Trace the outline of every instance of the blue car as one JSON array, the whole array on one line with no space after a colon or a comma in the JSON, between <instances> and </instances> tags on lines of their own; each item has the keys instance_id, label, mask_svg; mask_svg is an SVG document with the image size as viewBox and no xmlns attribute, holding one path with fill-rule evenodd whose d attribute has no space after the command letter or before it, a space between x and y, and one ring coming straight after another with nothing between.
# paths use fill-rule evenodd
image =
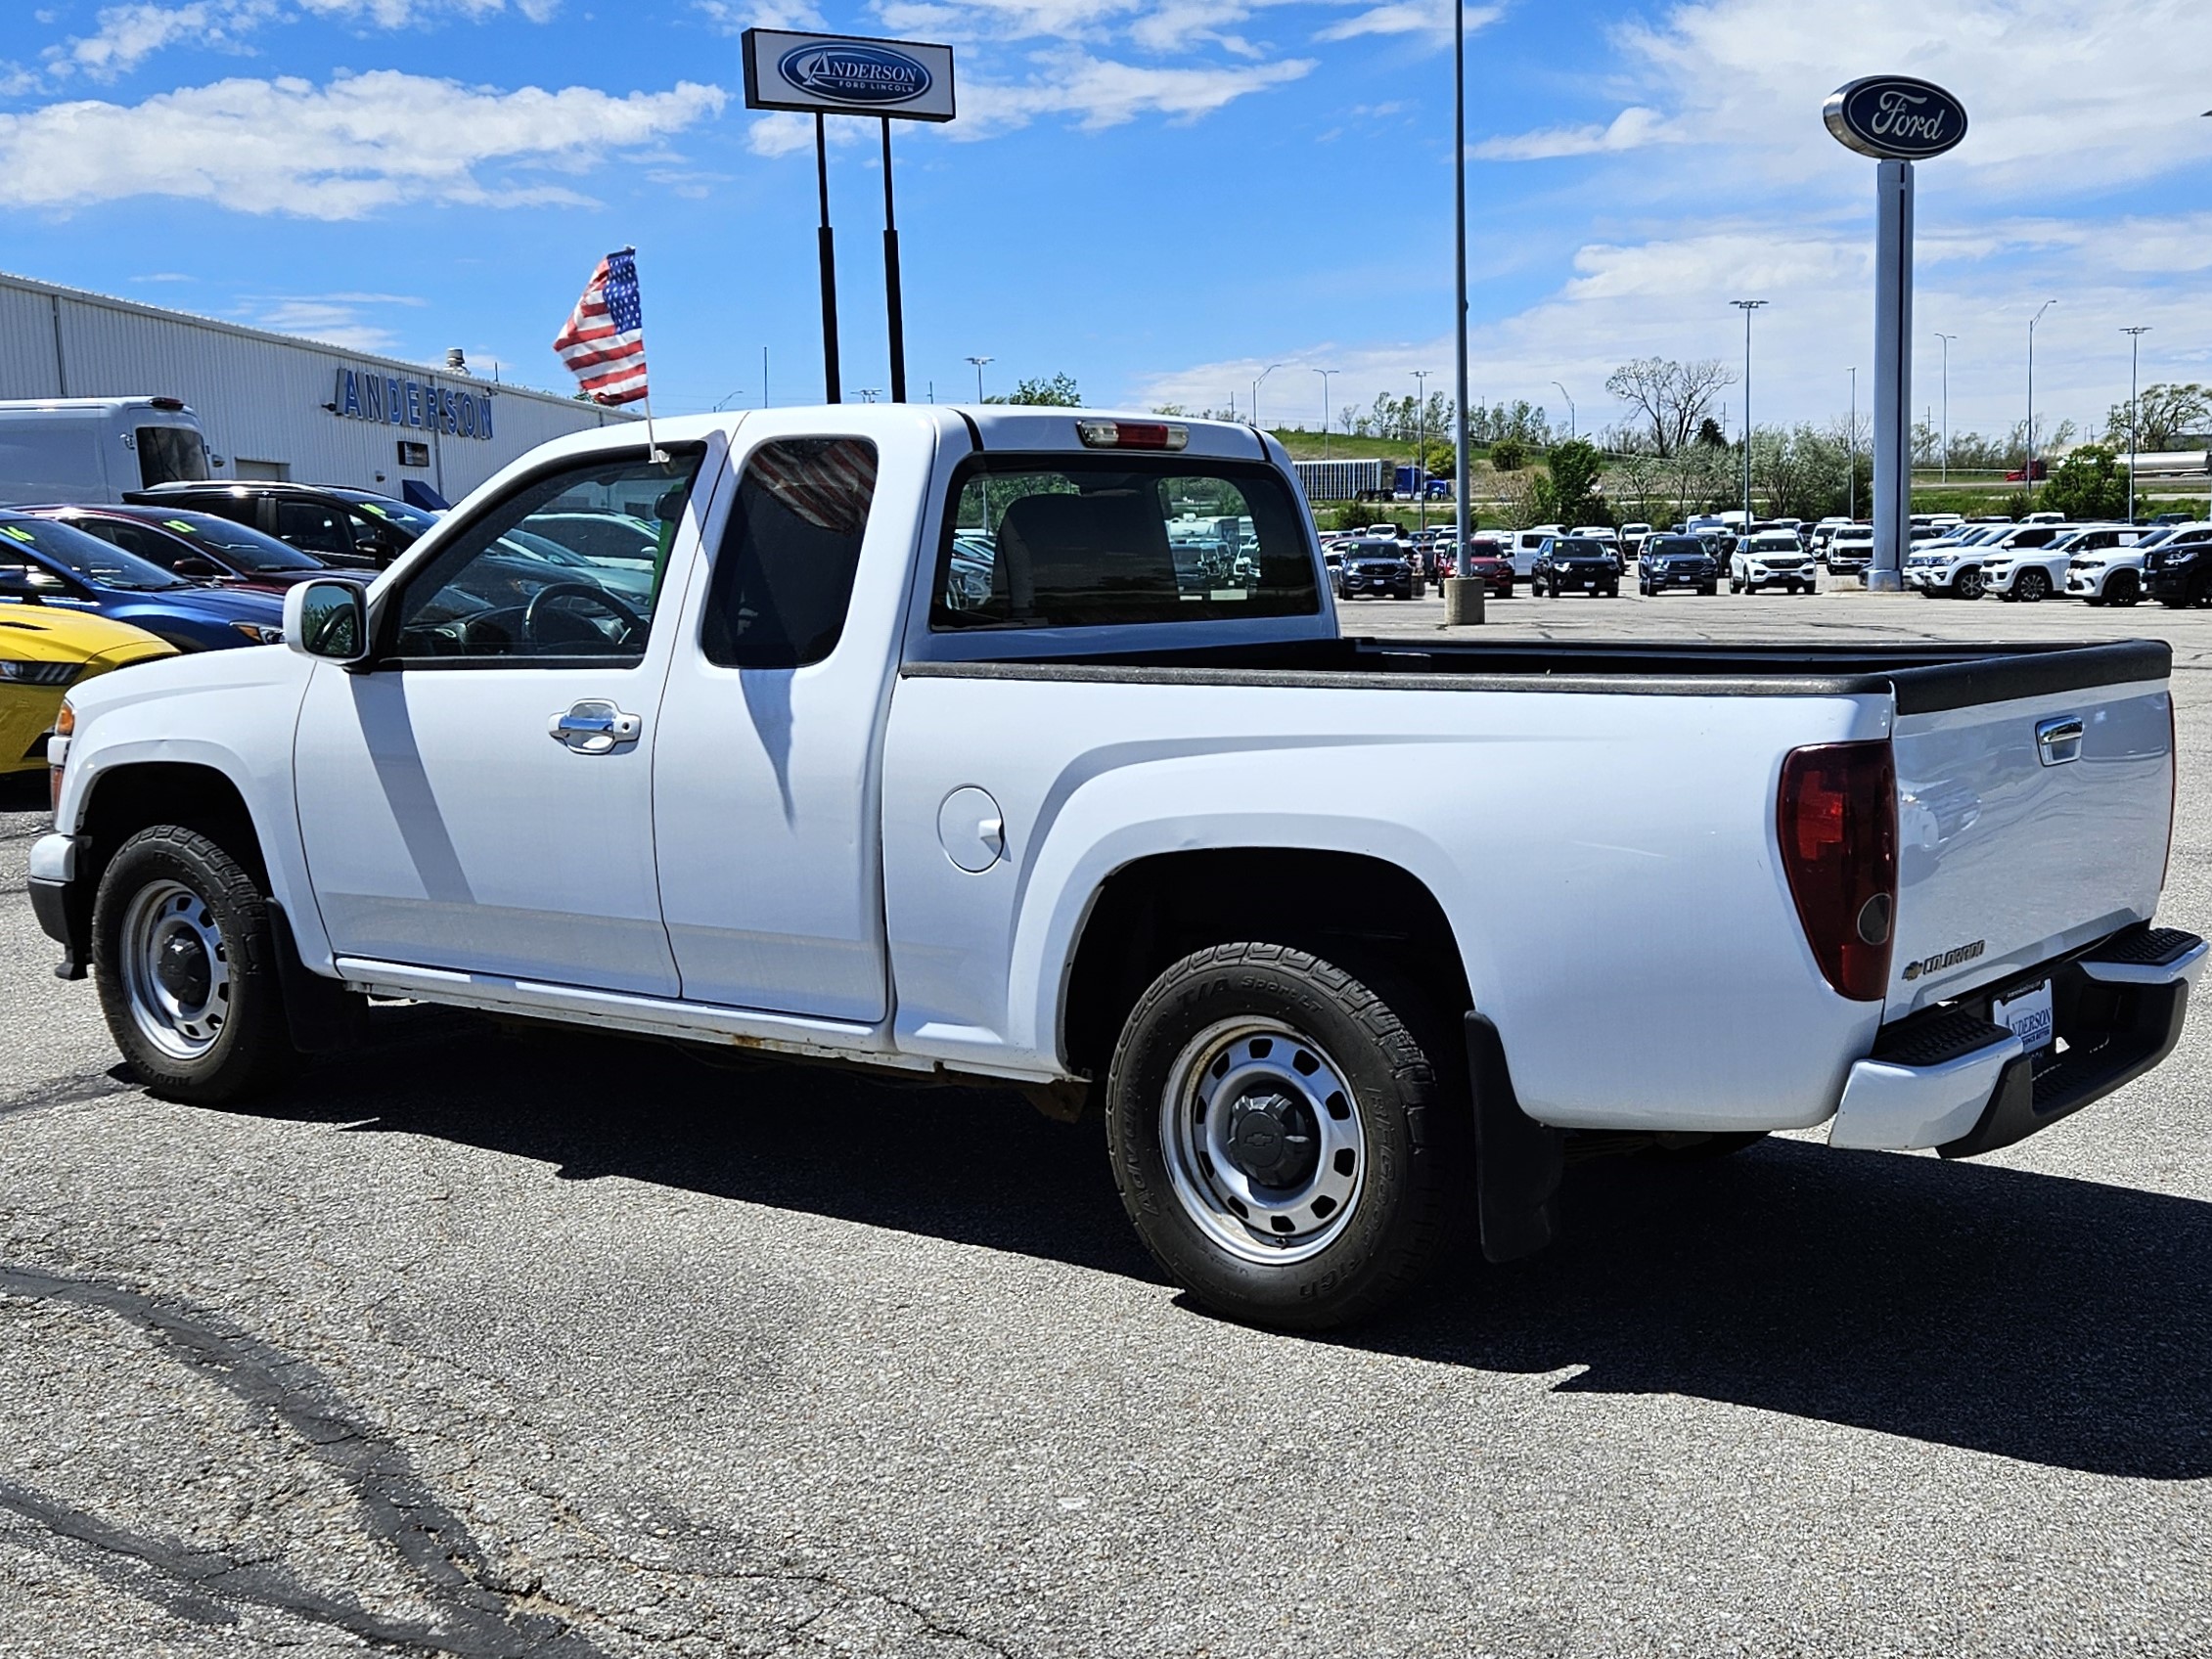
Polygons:
<instances>
[{"instance_id":1,"label":"blue car","mask_svg":"<svg viewBox=\"0 0 2212 1659\"><path fill-rule=\"evenodd\" d=\"M212 587L179 577L156 564L64 523L12 512L0 512L0 603L34 604L91 612L144 629L185 651L281 643L283 603L276 595Z\"/></svg>"}]
</instances>

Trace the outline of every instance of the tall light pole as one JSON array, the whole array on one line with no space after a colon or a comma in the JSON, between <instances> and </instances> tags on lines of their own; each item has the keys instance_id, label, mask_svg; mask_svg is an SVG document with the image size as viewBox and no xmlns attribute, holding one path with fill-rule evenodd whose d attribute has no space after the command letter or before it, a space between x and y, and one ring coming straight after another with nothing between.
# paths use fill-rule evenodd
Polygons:
<instances>
[{"instance_id":1,"label":"tall light pole","mask_svg":"<svg viewBox=\"0 0 2212 1659\"><path fill-rule=\"evenodd\" d=\"M1456 559L1462 571L1470 530L1470 463L1467 451L1467 411L1469 388L1467 332L1466 72L1465 5L1453 4L1455 27L1455 237L1456 272L1454 340L1458 430L1455 445L1455 502ZM1471 587L1471 608L1465 619L1478 623L1483 620L1485 593L1483 584L1476 580Z\"/></svg>"},{"instance_id":2,"label":"tall light pole","mask_svg":"<svg viewBox=\"0 0 2212 1659\"><path fill-rule=\"evenodd\" d=\"M1427 474L1425 449L1425 380L1431 372L1416 370L1413 374L1417 381L1417 448L1416 465L1417 527L1424 530Z\"/></svg>"},{"instance_id":3,"label":"tall light pole","mask_svg":"<svg viewBox=\"0 0 2212 1659\"><path fill-rule=\"evenodd\" d=\"M1958 336L1939 332L1936 336L1943 342L1942 398L1942 420L1941 481L1947 486L1948 473L1948 345Z\"/></svg>"},{"instance_id":4,"label":"tall light pole","mask_svg":"<svg viewBox=\"0 0 2212 1659\"><path fill-rule=\"evenodd\" d=\"M1252 382L1252 394L1250 410L1250 422L1256 428L1259 425L1257 403L1259 386L1274 370L1285 365L1279 363L1268 365Z\"/></svg>"},{"instance_id":5,"label":"tall light pole","mask_svg":"<svg viewBox=\"0 0 2212 1659\"><path fill-rule=\"evenodd\" d=\"M1574 401L1561 382L1555 380L1552 383L1560 391L1568 406L1570 417L1570 441L1578 436L1578 430Z\"/></svg>"},{"instance_id":6,"label":"tall light pole","mask_svg":"<svg viewBox=\"0 0 2212 1659\"><path fill-rule=\"evenodd\" d=\"M1755 310L1767 304L1765 299L1738 299L1729 302L1743 312L1745 327L1745 380L1743 479L1743 534L1748 540L1752 519L1752 436L1753 432L1751 394L1752 357L1752 320Z\"/></svg>"},{"instance_id":7,"label":"tall light pole","mask_svg":"<svg viewBox=\"0 0 2212 1659\"><path fill-rule=\"evenodd\" d=\"M2139 361L2141 335L2149 331L2148 325L2123 328L2120 332L2131 336L2131 376L2128 524L2135 524L2136 505L2137 458L2140 452Z\"/></svg>"},{"instance_id":8,"label":"tall light pole","mask_svg":"<svg viewBox=\"0 0 2212 1659\"><path fill-rule=\"evenodd\" d=\"M2032 511L2035 491L2035 453L2036 441L2033 382L2034 347L2035 329L2042 316L2056 302L2055 298L2047 300L2032 317L2028 326L2027 376L2028 409L2025 434L2026 462L2023 471L2027 504Z\"/></svg>"},{"instance_id":9,"label":"tall light pole","mask_svg":"<svg viewBox=\"0 0 2212 1659\"><path fill-rule=\"evenodd\" d=\"M1315 368L1311 371L1322 377L1324 381L1324 419L1325 460L1329 459L1331 454L1330 429L1330 378L1339 370Z\"/></svg>"},{"instance_id":10,"label":"tall light pole","mask_svg":"<svg viewBox=\"0 0 2212 1659\"><path fill-rule=\"evenodd\" d=\"M965 359L976 369L977 400L980 404L984 400L983 378L983 367L995 359L990 356L970 356Z\"/></svg>"},{"instance_id":11,"label":"tall light pole","mask_svg":"<svg viewBox=\"0 0 2212 1659\"><path fill-rule=\"evenodd\" d=\"M1856 523L1856 366L1849 369L1851 390L1849 425L1847 430L1848 456L1847 505L1847 518Z\"/></svg>"}]
</instances>

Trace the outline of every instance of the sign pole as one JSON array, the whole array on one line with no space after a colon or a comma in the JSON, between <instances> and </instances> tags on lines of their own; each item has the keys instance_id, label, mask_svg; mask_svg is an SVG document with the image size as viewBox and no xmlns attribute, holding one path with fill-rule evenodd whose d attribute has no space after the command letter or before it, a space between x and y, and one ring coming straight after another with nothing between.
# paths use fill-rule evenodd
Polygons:
<instances>
[{"instance_id":1,"label":"sign pole","mask_svg":"<svg viewBox=\"0 0 2212 1659\"><path fill-rule=\"evenodd\" d=\"M1866 580L1869 591L1901 592L1903 559L1910 546L1912 433L1910 418L1913 289L1914 171L1911 160L1887 157L1877 163L1876 351L1874 397L1873 558Z\"/></svg>"},{"instance_id":2,"label":"sign pole","mask_svg":"<svg viewBox=\"0 0 2212 1659\"><path fill-rule=\"evenodd\" d=\"M824 115L818 111L814 117L820 209L818 240L823 321L826 402L833 404L841 402L839 354L835 292L834 236L830 216L825 122Z\"/></svg>"},{"instance_id":3,"label":"sign pole","mask_svg":"<svg viewBox=\"0 0 2212 1659\"><path fill-rule=\"evenodd\" d=\"M903 331L903 305L893 188L890 118L881 118L881 163L883 179L885 228L883 233L891 401L898 403L907 402L906 369Z\"/></svg>"}]
</instances>

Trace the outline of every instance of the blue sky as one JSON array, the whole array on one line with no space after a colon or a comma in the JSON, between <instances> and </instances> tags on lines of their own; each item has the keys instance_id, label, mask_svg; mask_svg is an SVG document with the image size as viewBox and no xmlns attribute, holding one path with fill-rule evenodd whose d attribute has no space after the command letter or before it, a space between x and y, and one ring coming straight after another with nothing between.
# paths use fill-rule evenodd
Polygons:
<instances>
[{"instance_id":1,"label":"blue sky","mask_svg":"<svg viewBox=\"0 0 2212 1659\"><path fill-rule=\"evenodd\" d=\"M453 345L525 382L566 389L549 343L600 252L637 245L657 410L759 401L764 344L777 403L821 393L809 129L744 110L737 31L755 22L953 41L960 55L961 121L896 129L912 395L973 396L970 354L990 354L986 384L1067 371L1092 402L1248 405L1250 381L1271 363L1260 415L1319 422L1322 367L1335 369L1335 400L1450 385L1450 9L1422 0L869 0L863 4L723 0L11 0L0 59L0 269L427 360ZM1974 118L1964 147L1920 168L1917 407L1938 401L1939 330L1950 332L1953 426L2000 429L2020 416L2027 315L2056 296L2037 335L2039 410L2093 421L2127 389L2126 323L2144 323L2144 380L2212 377L2212 24L2194 0L1695 1L1639 8L1572 0L1509 0L1469 10L1474 395L1544 402L1564 425L1563 381L1585 431L1620 418L1602 381L1632 355L1740 356L1739 295L1759 296L1758 414L1824 421L1844 411L1850 366L1871 361L1873 164L1840 150L1819 124L1821 98L1853 74L1898 69L1950 85ZM885 384L875 124L845 120L832 157L847 390Z\"/></svg>"}]
</instances>

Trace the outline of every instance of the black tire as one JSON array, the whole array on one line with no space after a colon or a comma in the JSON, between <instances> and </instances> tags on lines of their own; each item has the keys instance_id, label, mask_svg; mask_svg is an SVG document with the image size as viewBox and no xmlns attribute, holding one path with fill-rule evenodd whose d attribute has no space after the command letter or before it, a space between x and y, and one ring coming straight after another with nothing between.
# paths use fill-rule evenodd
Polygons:
<instances>
[{"instance_id":1,"label":"black tire","mask_svg":"<svg viewBox=\"0 0 2212 1659\"><path fill-rule=\"evenodd\" d=\"M1117 1190L1136 1230L1160 1266L1209 1308L1232 1319L1285 1328L1323 1329L1373 1316L1410 1291L1431 1271L1472 1201L1465 1177L1471 1121L1444 1027L1408 992L1379 993L1339 966L1288 946L1250 942L1209 946L1173 964L1144 993L1125 1023L1106 1076L1106 1143ZM1305 1256L1280 1262L1265 1259L1274 1237L1217 1208L1209 1224L1191 1159L1169 1148L1166 1099L1179 1067L1204 1057L1206 1042L1244 1019L1280 1023L1340 1076L1354 1103L1343 1117L1364 1150L1338 1171L1358 1170L1360 1186L1335 1222L1315 1221ZM1202 1108L1190 1117L1193 1137L1205 1133ZM1219 1063L1197 1073L1222 1075Z\"/></svg>"},{"instance_id":2,"label":"black tire","mask_svg":"<svg viewBox=\"0 0 2212 1659\"><path fill-rule=\"evenodd\" d=\"M2140 579L2132 569L2123 569L2112 574L2105 584L2104 603L2123 607L2130 607L2138 604L2142 596Z\"/></svg>"},{"instance_id":3,"label":"black tire","mask_svg":"<svg viewBox=\"0 0 2212 1659\"><path fill-rule=\"evenodd\" d=\"M1715 597L1718 591L1717 582L1702 585L1698 591L1703 597Z\"/></svg>"},{"instance_id":4,"label":"black tire","mask_svg":"<svg viewBox=\"0 0 2212 1659\"><path fill-rule=\"evenodd\" d=\"M110 1032L136 1077L158 1097L198 1104L220 1104L248 1098L281 1083L300 1063L285 1013L266 899L255 876L216 841L189 828L158 825L136 833L119 848L101 876L93 914L93 974ZM223 984L203 1001L212 1034L199 1053L165 1050L142 1023L132 986L148 977L126 964L125 926L134 926L134 902L164 892L192 924L174 923L170 932L185 953L211 933L218 949L201 954Z\"/></svg>"}]
</instances>

